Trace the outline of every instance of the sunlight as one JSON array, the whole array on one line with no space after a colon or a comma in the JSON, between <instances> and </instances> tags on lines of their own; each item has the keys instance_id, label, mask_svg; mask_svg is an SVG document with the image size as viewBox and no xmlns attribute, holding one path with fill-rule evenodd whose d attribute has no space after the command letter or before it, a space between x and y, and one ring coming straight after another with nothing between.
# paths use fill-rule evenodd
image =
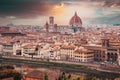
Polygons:
<instances>
[{"instance_id":1,"label":"sunlight","mask_svg":"<svg viewBox=\"0 0 120 80\"><path fill-rule=\"evenodd\" d=\"M60 4L54 6L54 9L59 9L64 7L64 3L60 3Z\"/></svg>"}]
</instances>

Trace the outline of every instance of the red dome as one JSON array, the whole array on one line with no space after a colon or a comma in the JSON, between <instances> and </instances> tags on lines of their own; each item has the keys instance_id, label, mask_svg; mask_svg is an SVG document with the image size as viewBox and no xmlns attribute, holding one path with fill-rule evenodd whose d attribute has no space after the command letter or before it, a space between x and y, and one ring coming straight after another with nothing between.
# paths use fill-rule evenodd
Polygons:
<instances>
[{"instance_id":1,"label":"red dome","mask_svg":"<svg viewBox=\"0 0 120 80\"><path fill-rule=\"evenodd\" d=\"M71 25L78 24L82 24L82 20L81 19L77 14L75 11L75 14L71 19L69 23Z\"/></svg>"}]
</instances>

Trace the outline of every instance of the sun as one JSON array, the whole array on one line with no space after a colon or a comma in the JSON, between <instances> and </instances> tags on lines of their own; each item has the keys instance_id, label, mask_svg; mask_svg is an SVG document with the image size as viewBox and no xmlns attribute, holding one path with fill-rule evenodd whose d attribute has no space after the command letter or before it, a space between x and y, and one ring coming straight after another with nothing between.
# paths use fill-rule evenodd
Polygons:
<instances>
[{"instance_id":1,"label":"sun","mask_svg":"<svg viewBox=\"0 0 120 80\"><path fill-rule=\"evenodd\" d=\"M60 4L54 6L54 9L59 9L64 7L64 3L60 3Z\"/></svg>"}]
</instances>

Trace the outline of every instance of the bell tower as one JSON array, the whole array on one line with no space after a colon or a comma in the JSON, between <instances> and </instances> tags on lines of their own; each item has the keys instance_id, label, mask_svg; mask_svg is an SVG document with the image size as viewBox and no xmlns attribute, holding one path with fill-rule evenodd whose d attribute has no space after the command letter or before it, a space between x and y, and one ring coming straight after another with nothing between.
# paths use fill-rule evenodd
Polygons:
<instances>
[{"instance_id":1,"label":"bell tower","mask_svg":"<svg viewBox=\"0 0 120 80\"><path fill-rule=\"evenodd\" d=\"M49 25L50 23L49 28L50 32L53 32L54 30L54 18L55 17L51 16L49 18Z\"/></svg>"},{"instance_id":2,"label":"bell tower","mask_svg":"<svg viewBox=\"0 0 120 80\"><path fill-rule=\"evenodd\" d=\"M48 22L46 22L45 27L47 34L49 31L49 26Z\"/></svg>"}]
</instances>

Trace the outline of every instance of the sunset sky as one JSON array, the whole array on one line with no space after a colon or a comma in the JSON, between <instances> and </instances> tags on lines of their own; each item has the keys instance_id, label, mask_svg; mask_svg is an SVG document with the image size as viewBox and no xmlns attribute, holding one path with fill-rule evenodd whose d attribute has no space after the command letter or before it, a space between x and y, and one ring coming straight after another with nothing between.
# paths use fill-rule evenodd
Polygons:
<instances>
[{"instance_id":1,"label":"sunset sky","mask_svg":"<svg viewBox=\"0 0 120 80\"><path fill-rule=\"evenodd\" d=\"M54 16L55 18L55 23L60 24L66 25L70 23L69 22L70 18L74 15L75 11L76 11L81 18L84 24L88 25L89 24L119 24L120 22L120 0L0 0L0 25L3 25L11 23L15 24L36 25L44 25L47 20L48 22L49 16Z\"/></svg>"}]
</instances>

